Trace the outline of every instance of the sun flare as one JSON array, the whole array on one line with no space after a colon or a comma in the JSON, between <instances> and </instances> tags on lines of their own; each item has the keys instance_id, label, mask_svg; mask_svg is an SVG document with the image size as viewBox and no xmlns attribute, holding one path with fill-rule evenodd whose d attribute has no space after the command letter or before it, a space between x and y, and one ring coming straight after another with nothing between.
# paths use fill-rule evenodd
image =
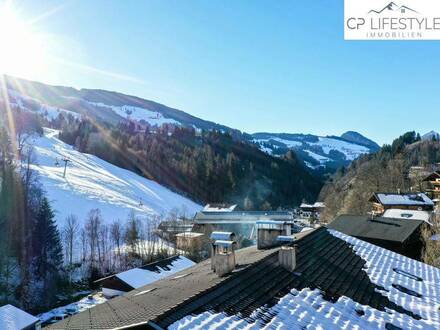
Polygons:
<instances>
[{"instance_id":1,"label":"sun flare","mask_svg":"<svg viewBox=\"0 0 440 330\"><path fill-rule=\"evenodd\" d=\"M46 64L46 57L43 37L33 30L33 26L25 22L12 7L8 2L0 7L0 73L5 73L18 76L31 76L41 71Z\"/></svg>"}]
</instances>

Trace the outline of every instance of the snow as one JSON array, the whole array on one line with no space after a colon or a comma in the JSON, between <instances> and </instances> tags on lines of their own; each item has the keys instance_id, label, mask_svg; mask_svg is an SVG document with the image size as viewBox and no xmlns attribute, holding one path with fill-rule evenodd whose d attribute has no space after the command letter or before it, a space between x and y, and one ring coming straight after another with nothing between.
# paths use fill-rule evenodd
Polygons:
<instances>
[{"instance_id":1,"label":"snow","mask_svg":"<svg viewBox=\"0 0 440 330\"><path fill-rule=\"evenodd\" d=\"M342 153L346 156L346 159L351 161L357 158L361 155L370 152L368 148L364 146L359 145L345 141L340 140L326 137L319 137L319 142L311 143L308 144L318 146L323 149L324 153L328 155L330 151L334 150L338 151Z\"/></svg>"},{"instance_id":2,"label":"snow","mask_svg":"<svg viewBox=\"0 0 440 330\"><path fill-rule=\"evenodd\" d=\"M440 329L440 315L439 311L440 297L440 269L430 266L333 230L328 230L331 234L350 244L356 254L366 261L364 269L372 282L384 288L380 293L393 302L407 310L421 316L420 320L394 310L379 311L369 306L360 304L347 297L342 296L334 303L324 299L320 290L307 288L301 290L293 289L286 295L279 300L277 304L270 308L264 306L253 312L250 318L244 319L237 315L228 315L222 312L208 311L194 315L189 315L177 321L170 326L170 330L209 329L313 329L389 329L394 326L404 329ZM399 285L422 295L420 298L400 291L392 285ZM267 324L262 323L263 318L270 320Z\"/></svg>"},{"instance_id":3,"label":"snow","mask_svg":"<svg viewBox=\"0 0 440 330\"><path fill-rule=\"evenodd\" d=\"M161 279L169 276L178 272L186 269L195 265L195 263L187 258L182 256L180 256L177 260L173 261L167 268L160 268L159 272L152 271L147 269L135 268L115 275L120 279L128 284L132 287L136 289Z\"/></svg>"},{"instance_id":4,"label":"snow","mask_svg":"<svg viewBox=\"0 0 440 330\"><path fill-rule=\"evenodd\" d=\"M421 205L419 206L429 205L433 206L434 204L431 199L428 198L424 193L402 194L394 194L378 193L377 196L380 202L384 205Z\"/></svg>"},{"instance_id":5,"label":"snow","mask_svg":"<svg viewBox=\"0 0 440 330\"><path fill-rule=\"evenodd\" d=\"M52 120L56 119L59 115L59 114L63 114L66 118L68 114L69 115L73 116L73 118L78 119L81 117L78 113L61 108L59 108L51 106L45 104L41 104L41 107L39 113L46 117L48 120Z\"/></svg>"},{"instance_id":6,"label":"snow","mask_svg":"<svg viewBox=\"0 0 440 330\"><path fill-rule=\"evenodd\" d=\"M422 320L418 321L423 329L440 329L440 315L439 311L440 297L440 269L428 265L387 250L333 230L329 230L331 234L351 244L353 249L356 254L366 261L366 266L365 270L372 282L379 286L384 287L386 291L381 291L381 294L385 296L391 301L405 309L421 316ZM393 284L402 286L421 295L421 297L418 297L404 293L393 286ZM414 276L419 277L422 281L414 280ZM404 324L404 328L410 328Z\"/></svg>"},{"instance_id":7,"label":"snow","mask_svg":"<svg viewBox=\"0 0 440 330\"><path fill-rule=\"evenodd\" d=\"M78 313L93 307L99 304L106 302L107 300L101 293L97 293L90 296L85 297L78 301L61 307L56 308L44 313L38 315L38 319L43 323L55 317L59 316L66 317L68 313ZM84 295L84 292L79 293Z\"/></svg>"},{"instance_id":8,"label":"snow","mask_svg":"<svg viewBox=\"0 0 440 330\"><path fill-rule=\"evenodd\" d=\"M431 215L431 213L427 211L412 210L398 209L389 209L384 212L383 217L386 218L393 218L413 220L421 220L430 223Z\"/></svg>"},{"instance_id":9,"label":"snow","mask_svg":"<svg viewBox=\"0 0 440 330\"><path fill-rule=\"evenodd\" d=\"M223 205L221 206L213 204L214 205L208 204L203 208L203 212L230 212L234 211L237 207L237 204L234 204L229 206Z\"/></svg>"},{"instance_id":10,"label":"snow","mask_svg":"<svg viewBox=\"0 0 440 330\"><path fill-rule=\"evenodd\" d=\"M424 320L416 320L406 315L391 311L387 313L360 304L347 297L341 297L334 303L325 300L319 290L306 288L300 291L295 289L280 299L276 305L266 310L261 308L253 313L254 320L245 320L235 315L229 316L223 313L217 313L209 311L196 315L189 315L173 323L168 329L172 330L207 329L286 329L297 330L308 329L356 329L360 330L373 329L385 329L387 323L406 329L438 329L439 323L431 323ZM259 319L263 315L272 320L264 325ZM356 311L364 312L361 317Z\"/></svg>"},{"instance_id":11,"label":"snow","mask_svg":"<svg viewBox=\"0 0 440 330\"><path fill-rule=\"evenodd\" d=\"M39 100L22 94L12 89L8 89L8 93L9 99L11 105L15 106L27 111L33 111L24 105L23 101L32 101L40 105L40 109L37 112L44 117L49 120L53 120L57 118L61 114L66 115L64 116L71 115L76 119L80 119L81 115L75 112L65 109L51 106L43 103Z\"/></svg>"},{"instance_id":12,"label":"snow","mask_svg":"<svg viewBox=\"0 0 440 330\"><path fill-rule=\"evenodd\" d=\"M180 125L180 122L170 118L165 118L161 113L149 110L144 108L132 106L125 105L121 106L115 106L109 105L102 103L92 102L88 101L89 104L93 106L108 108L114 112L121 117L138 121L143 120L147 122L153 126L161 126L164 124L169 124Z\"/></svg>"},{"instance_id":13,"label":"snow","mask_svg":"<svg viewBox=\"0 0 440 330\"><path fill-rule=\"evenodd\" d=\"M284 145L288 148L291 149L301 150L316 160L322 165L333 160L329 155L332 150L340 152L345 155L346 160L351 161L357 158L363 154L369 153L370 151L367 147L339 139L328 137L317 137L319 142L309 142L298 137L298 140L293 140L285 139L275 136L262 139L253 139L253 142L258 144L261 150L266 153L272 155L273 151L277 146L273 142L275 141ZM320 167L314 165L306 161L306 165L311 168L315 168ZM319 149L322 149L322 153L318 155Z\"/></svg>"},{"instance_id":14,"label":"snow","mask_svg":"<svg viewBox=\"0 0 440 330\"><path fill-rule=\"evenodd\" d=\"M0 329L7 330L12 330L23 329L37 322L38 318L35 317L20 309L9 304L4 306L0 307Z\"/></svg>"},{"instance_id":15,"label":"snow","mask_svg":"<svg viewBox=\"0 0 440 330\"><path fill-rule=\"evenodd\" d=\"M308 155L316 160L320 163L322 164L327 162L331 160L327 157L322 156L315 153L309 150L304 150Z\"/></svg>"},{"instance_id":16,"label":"snow","mask_svg":"<svg viewBox=\"0 0 440 330\"><path fill-rule=\"evenodd\" d=\"M81 153L57 138L58 131L44 128L44 136L35 138L30 142L34 147L36 161L32 168L39 174L42 185L56 213L56 219L59 225L63 224L66 217L71 214L77 215L80 221L84 220L91 209L99 208L105 222L110 222L117 219L126 219L130 211L134 210L137 216L145 218L154 215L165 215L174 208L185 208L188 214L193 214L203 208L201 206L184 197L177 194L155 182L147 179L127 170L115 166L92 155ZM64 164L61 160L65 158L72 160L68 163L66 178L63 178Z\"/></svg>"}]
</instances>

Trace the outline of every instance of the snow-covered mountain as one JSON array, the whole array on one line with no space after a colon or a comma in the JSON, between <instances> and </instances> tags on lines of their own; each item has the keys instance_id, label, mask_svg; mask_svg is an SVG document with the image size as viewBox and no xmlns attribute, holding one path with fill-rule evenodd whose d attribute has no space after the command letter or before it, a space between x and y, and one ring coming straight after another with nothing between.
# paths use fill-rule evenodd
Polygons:
<instances>
[{"instance_id":1,"label":"snow-covered mountain","mask_svg":"<svg viewBox=\"0 0 440 330\"><path fill-rule=\"evenodd\" d=\"M39 175L40 181L56 213L57 223L62 224L67 216L71 214L77 215L80 221L84 221L87 214L91 209L99 208L105 221L109 222L118 219L125 220L132 209L139 217L146 217L152 215L166 215L171 209L176 208L180 210L185 210L188 215L192 215L201 209L201 206L153 181L147 179L127 170L115 166L94 156L81 153L57 138L58 131L45 128L43 137L35 137L28 142L34 146L35 160L33 168ZM69 159L66 174L63 178L64 166L63 159Z\"/></svg>"},{"instance_id":2,"label":"snow-covered mountain","mask_svg":"<svg viewBox=\"0 0 440 330\"><path fill-rule=\"evenodd\" d=\"M434 139L438 141L440 141L440 133L437 132L432 130L432 131L429 132L425 134L420 138L425 141L432 141Z\"/></svg>"},{"instance_id":3,"label":"snow-covered mountain","mask_svg":"<svg viewBox=\"0 0 440 330\"><path fill-rule=\"evenodd\" d=\"M86 114L91 117L109 124L117 124L123 119L128 119L140 122L144 122L154 126L160 126L165 123L181 125L200 129L225 131L239 134L241 131L219 124L198 118L180 110L172 108L156 102L116 92L96 89L77 89L69 87L47 85L39 82L25 80L8 76L2 76L8 89L9 95L13 100L18 99L29 109L36 111L45 111L41 109L42 105L46 108L50 106L52 115L56 111L76 113L78 115Z\"/></svg>"},{"instance_id":4,"label":"snow-covered mountain","mask_svg":"<svg viewBox=\"0 0 440 330\"><path fill-rule=\"evenodd\" d=\"M303 160L307 166L313 169L318 169L327 167L336 168L342 165L346 165L363 154L371 153L380 149L377 144L358 133L350 131L345 133L341 137L333 136L326 137L313 135L278 133L257 133L253 134L253 142L257 144L261 150L272 155L283 155L289 150L294 150Z\"/></svg>"},{"instance_id":5,"label":"snow-covered mountain","mask_svg":"<svg viewBox=\"0 0 440 330\"><path fill-rule=\"evenodd\" d=\"M40 113L48 119L55 119L58 115L78 117L85 115L100 122L104 122L110 125L116 125L123 120L128 120L157 127L166 124L179 125L204 130L216 130L231 133L235 138L249 142L256 142L262 151L274 156L283 155L289 150L294 150L309 168L320 171L331 172L341 166L346 165L363 154L376 151L380 148L376 143L353 131L346 132L341 137L297 134L256 133L251 135L232 128L195 117L185 112L148 100L111 91L88 89L77 89L59 86L52 86L44 84L5 76L10 102L23 109Z\"/></svg>"}]
</instances>

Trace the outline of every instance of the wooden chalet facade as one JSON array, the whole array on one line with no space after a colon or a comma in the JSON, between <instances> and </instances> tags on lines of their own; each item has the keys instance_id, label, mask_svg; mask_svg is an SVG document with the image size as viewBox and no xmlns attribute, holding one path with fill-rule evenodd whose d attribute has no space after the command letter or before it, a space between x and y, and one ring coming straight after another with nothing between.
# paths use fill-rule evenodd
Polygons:
<instances>
[{"instance_id":1,"label":"wooden chalet facade","mask_svg":"<svg viewBox=\"0 0 440 330\"><path fill-rule=\"evenodd\" d=\"M431 174L422 180L427 183L427 190L426 188L427 193L432 200L438 205L439 205L440 197L440 171L438 171L431 173Z\"/></svg>"}]
</instances>

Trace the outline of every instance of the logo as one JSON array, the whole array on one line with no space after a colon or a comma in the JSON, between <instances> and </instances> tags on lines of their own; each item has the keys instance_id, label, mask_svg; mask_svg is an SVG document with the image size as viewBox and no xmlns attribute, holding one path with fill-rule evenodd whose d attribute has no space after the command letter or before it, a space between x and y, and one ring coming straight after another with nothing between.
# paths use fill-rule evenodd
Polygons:
<instances>
[{"instance_id":1,"label":"logo","mask_svg":"<svg viewBox=\"0 0 440 330\"><path fill-rule=\"evenodd\" d=\"M345 0L344 13L344 36L345 40L440 40L440 1L436 0L406 0L405 3L389 2L381 0Z\"/></svg>"}]
</instances>

